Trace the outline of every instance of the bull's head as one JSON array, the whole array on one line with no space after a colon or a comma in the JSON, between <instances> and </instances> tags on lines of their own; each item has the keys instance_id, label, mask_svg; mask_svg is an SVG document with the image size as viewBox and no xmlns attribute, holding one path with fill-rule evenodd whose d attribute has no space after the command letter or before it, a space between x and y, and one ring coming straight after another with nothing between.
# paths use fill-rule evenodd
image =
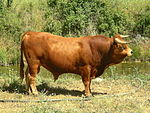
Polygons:
<instances>
[{"instance_id":1,"label":"bull's head","mask_svg":"<svg viewBox=\"0 0 150 113\"><path fill-rule=\"evenodd\" d=\"M118 61L122 60L127 56L131 56L133 53L132 49L130 49L127 45L129 42L124 41L122 38L127 36L117 35L115 35L114 38L113 53L113 57L112 55L113 59L114 60L118 60Z\"/></svg>"}]
</instances>

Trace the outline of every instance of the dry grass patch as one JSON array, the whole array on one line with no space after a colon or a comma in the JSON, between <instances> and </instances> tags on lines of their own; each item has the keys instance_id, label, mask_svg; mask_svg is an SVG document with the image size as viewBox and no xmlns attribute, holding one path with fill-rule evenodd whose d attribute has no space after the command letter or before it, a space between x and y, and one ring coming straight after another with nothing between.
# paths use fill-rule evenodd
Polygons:
<instances>
[{"instance_id":1,"label":"dry grass patch","mask_svg":"<svg viewBox=\"0 0 150 113\"><path fill-rule=\"evenodd\" d=\"M132 91L136 89L140 86L140 82L136 80L128 80L124 79L112 80L114 79L107 80L105 79L100 82L92 82L91 88L94 96L91 100L87 101L73 101L41 102L37 103L33 102L23 103L18 102L12 103L13 102L0 103L0 113L13 113L11 112L20 113L73 113L124 113L149 113L150 111L150 88L149 90L150 83L149 81L145 81L140 89L133 93L129 93ZM38 96L32 96L21 93L13 92L9 92L9 90L3 92L2 90L0 93L0 99L31 100L36 100L55 99L78 98L82 98L83 94L83 92L82 92L84 88L82 83L81 80L72 80L65 82L61 82L61 80L54 83L54 82L43 83L38 85L39 92L40 92ZM108 95L124 93L126 92L130 94L122 96L121 95L112 97Z\"/></svg>"}]
</instances>

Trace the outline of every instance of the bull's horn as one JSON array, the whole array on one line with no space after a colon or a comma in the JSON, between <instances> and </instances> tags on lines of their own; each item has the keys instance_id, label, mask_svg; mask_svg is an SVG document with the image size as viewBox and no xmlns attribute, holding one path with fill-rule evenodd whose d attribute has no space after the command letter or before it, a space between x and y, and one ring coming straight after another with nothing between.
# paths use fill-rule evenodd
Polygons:
<instances>
[{"instance_id":1,"label":"bull's horn","mask_svg":"<svg viewBox=\"0 0 150 113\"><path fill-rule=\"evenodd\" d=\"M119 35L123 38L129 37L129 35Z\"/></svg>"},{"instance_id":2,"label":"bull's horn","mask_svg":"<svg viewBox=\"0 0 150 113\"><path fill-rule=\"evenodd\" d=\"M128 42L120 40L121 39L115 38L115 42L121 44L127 44Z\"/></svg>"}]
</instances>

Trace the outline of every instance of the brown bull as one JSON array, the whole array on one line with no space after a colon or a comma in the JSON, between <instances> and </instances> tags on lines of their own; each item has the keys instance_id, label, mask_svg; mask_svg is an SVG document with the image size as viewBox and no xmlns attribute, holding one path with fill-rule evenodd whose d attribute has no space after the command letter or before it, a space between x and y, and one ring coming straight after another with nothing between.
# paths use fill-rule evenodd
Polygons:
<instances>
[{"instance_id":1,"label":"brown bull","mask_svg":"<svg viewBox=\"0 0 150 113\"><path fill-rule=\"evenodd\" d=\"M66 38L59 36L58 36L44 32L26 32L23 36L21 44L21 53L20 72L20 76L23 80L24 76L24 72L23 67L24 69L23 54L24 54L26 60L28 65L27 69L25 73L26 83L28 92L36 95L38 93L37 91L35 82L36 74L38 74L40 70L40 66L42 66L51 72L52 72L53 76L54 76L54 80L57 80L59 76L60 75L64 73L72 73L79 74L82 78L83 83L85 87L85 95L90 97L91 93L90 87L91 81L92 79L102 75L105 69L111 65L117 64L121 62L126 56L130 56L132 55L132 51L127 45L120 35L116 35L112 38L107 37L102 35L90 36L75 38Z\"/></svg>"}]
</instances>

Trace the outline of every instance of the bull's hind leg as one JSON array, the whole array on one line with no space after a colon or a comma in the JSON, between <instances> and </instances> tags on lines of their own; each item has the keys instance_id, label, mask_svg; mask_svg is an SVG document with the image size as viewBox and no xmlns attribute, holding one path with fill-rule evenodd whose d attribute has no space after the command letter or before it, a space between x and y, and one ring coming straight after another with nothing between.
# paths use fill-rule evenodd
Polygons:
<instances>
[{"instance_id":1,"label":"bull's hind leg","mask_svg":"<svg viewBox=\"0 0 150 113\"><path fill-rule=\"evenodd\" d=\"M28 67L26 71L26 88L28 93L30 94L37 95L38 93L36 86L36 80L35 82L36 75L39 71L40 67L39 69L39 65L32 65L32 67Z\"/></svg>"},{"instance_id":2,"label":"bull's hind leg","mask_svg":"<svg viewBox=\"0 0 150 113\"><path fill-rule=\"evenodd\" d=\"M27 67L25 74L26 87L27 92L30 94L31 94L31 91L29 87L29 76L30 76L29 72L29 68Z\"/></svg>"}]
</instances>

